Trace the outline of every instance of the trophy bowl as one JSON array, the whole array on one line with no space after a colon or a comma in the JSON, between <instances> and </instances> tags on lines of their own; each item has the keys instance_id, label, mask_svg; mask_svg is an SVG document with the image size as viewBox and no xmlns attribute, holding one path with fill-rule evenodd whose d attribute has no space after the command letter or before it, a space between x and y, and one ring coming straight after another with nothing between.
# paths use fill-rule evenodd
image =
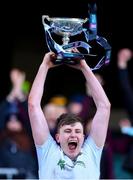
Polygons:
<instances>
[{"instance_id":1,"label":"trophy bowl","mask_svg":"<svg viewBox=\"0 0 133 180\"><path fill-rule=\"evenodd\" d=\"M54 33L63 37L62 39L63 43L63 45L67 45L68 44L70 40L70 36L73 36L79 34L83 31L83 23L84 23L89 19L85 18L87 19L75 18L57 18L59 17L53 18L48 17L50 16L45 15L43 17L42 15L43 21L44 22L46 18L49 21L50 25L52 28Z\"/></svg>"}]
</instances>

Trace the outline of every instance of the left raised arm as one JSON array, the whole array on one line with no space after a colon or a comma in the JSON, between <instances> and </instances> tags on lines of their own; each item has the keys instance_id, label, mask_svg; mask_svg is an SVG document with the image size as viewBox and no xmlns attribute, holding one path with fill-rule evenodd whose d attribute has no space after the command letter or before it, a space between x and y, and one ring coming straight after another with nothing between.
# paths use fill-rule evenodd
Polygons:
<instances>
[{"instance_id":1,"label":"left raised arm","mask_svg":"<svg viewBox=\"0 0 133 180\"><path fill-rule=\"evenodd\" d=\"M81 70L86 80L87 85L89 88L89 92L90 92L95 104L97 109L94 117L91 124L90 134L93 139L98 147L102 147L104 145L106 137L109 122L110 112L110 108L111 106L109 101L105 93L103 88L98 80L88 65L85 60L80 60L78 64L74 66L70 66L72 67ZM76 48L75 50L74 48L74 52L77 52Z\"/></svg>"},{"instance_id":2,"label":"left raised arm","mask_svg":"<svg viewBox=\"0 0 133 180\"><path fill-rule=\"evenodd\" d=\"M108 126L110 114L110 106L111 106L109 101L103 89L103 88L95 76L90 68L85 61L86 60L81 60L80 64L80 68L84 75L87 82L87 84L90 90L91 96L92 96L95 103L96 107L97 108L96 113L92 121L91 127L90 134L94 140L96 144L98 147L102 147L104 145L106 137Z\"/></svg>"}]
</instances>

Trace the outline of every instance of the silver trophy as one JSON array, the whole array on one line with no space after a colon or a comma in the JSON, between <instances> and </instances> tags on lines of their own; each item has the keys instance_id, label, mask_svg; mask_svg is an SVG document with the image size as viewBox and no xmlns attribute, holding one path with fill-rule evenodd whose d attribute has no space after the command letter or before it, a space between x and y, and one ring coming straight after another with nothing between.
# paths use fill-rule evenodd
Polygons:
<instances>
[{"instance_id":1,"label":"silver trophy","mask_svg":"<svg viewBox=\"0 0 133 180\"><path fill-rule=\"evenodd\" d=\"M111 48L106 39L97 35L97 25L96 6L95 3L93 7L92 5L90 8L89 18L82 19L80 18L76 18L56 17L52 17L52 18L47 15L43 15L42 18L42 23L44 27L45 33L45 37L47 45L50 51L53 51L56 55L57 53L57 59L54 63L58 64L62 63L71 64L73 65L79 63L79 59L80 60L84 59L89 60L90 56L92 57L96 57L98 55L92 54L90 52L90 47L91 49L90 42L94 40L95 40L98 45L103 46L101 47L105 49L105 54L98 62L95 66L90 69L95 70L96 70L100 68L103 64L108 64L110 60ZM70 42L71 38L69 37L77 35L80 34L83 33L85 38L82 40L78 41ZM53 33L62 37L62 44L57 43L53 38L54 36ZM86 51L78 52L73 52L72 49L75 48L80 48L80 47Z\"/></svg>"},{"instance_id":2,"label":"silver trophy","mask_svg":"<svg viewBox=\"0 0 133 180\"><path fill-rule=\"evenodd\" d=\"M81 33L83 32L83 24L89 19L71 18L63 18L55 17L51 18L47 15L43 15L42 18L42 23L43 23L46 35L46 41L49 48L49 49L57 54L57 58L56 62L59 63L64 63L75 64L78 62L74 60L77 59L83 59L84 57L82 53L76 53L72 52L72 49L76 47L84 47L87 51L88 54L90 46L86 43L82 41L80 41L70 42L70 37ZM59 44L53 39L52 34L56 34L62 37L62 44Z\"/></svg>"},{"instance_id":3,"label":"silver trophy","mask_svg":"<svg viewBox=\"0 0 133 180\"><path fill-rule=\"evenodd\" d=\"M51 18L47 15L43 15L42 18L43 25L45 26L45 20L47 19L49 21L50 25L51 29L52 28L54 33L58 35L62 36L63 45L67 45L68 44L70 40L70 36L73 36L79 34L83 31L83 22L84 24L87 20L87 17L86 19L74 18Z\"/></svg>"}]
</instances>

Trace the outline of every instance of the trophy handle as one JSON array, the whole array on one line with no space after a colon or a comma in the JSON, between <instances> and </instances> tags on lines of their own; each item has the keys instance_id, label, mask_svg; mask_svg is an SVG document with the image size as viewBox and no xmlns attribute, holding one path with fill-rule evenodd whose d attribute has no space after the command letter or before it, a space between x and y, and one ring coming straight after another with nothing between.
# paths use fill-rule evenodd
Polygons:
<instances>
[{"instance_id":1,"label":"trophy handle","mask_svg":"<svg viewBox=\"0 0 133 180\"><path fill-rule=\"evenodd\" d=\"M88 18L85 18L83 21L83 23L86 23L88 20Z\"/></svg>"},{"instance_id":2,"label":"trophy handle","mask_svg":"<svg viewBox=\"0 0 133 180\"><path fill-rule=\"evenodd\" d=\"M46 18L49 22L50 21L50 17L47 15L43 15L42 18L42 23L44 24Z\"/></svg>"}]
</instances>

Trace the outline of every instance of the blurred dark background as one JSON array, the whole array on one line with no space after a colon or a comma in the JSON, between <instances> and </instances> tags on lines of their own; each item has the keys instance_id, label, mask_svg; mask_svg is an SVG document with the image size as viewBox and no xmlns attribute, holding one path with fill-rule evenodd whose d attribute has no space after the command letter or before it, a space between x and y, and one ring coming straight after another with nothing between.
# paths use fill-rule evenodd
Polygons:
<instances>
[{"instance_id":1,"label":"blurred dark background","mask_svg":"<svg viewBox=\"0 0 133 180\"><path fill-rule=\"evenodd\" d=\"M52 17L69 17L86 18L88 15L88 3L92 3L97 2L98 35L105 37L108 41L112 47L112 52L110 65L106 67L102 67L98 72L102 75L106 82L105 89L110 100L113 106L117 108L121 106L121 96L119 87L117 79L116 56L117 52L120 48L126 47L133 48L132 41L132 35L133 29L131 24L132 22L132 10L131 1L128 0L121 2L109 0L101 0L93 1L89 0L75 1L34 1L36 2L30 1L21 0L16 2L12 1L3 1L1 7L2 11L1 16L1 59L0 80L1 84L0 95L0 101L6 96L10 89L9 72L12 67L20 67L25 71L27 75L27 79L32 83L33 80L44 55L44 53L48 51L45 40L45 36L43 27L42 22L42 15L48 15ZM53 95L59 93L64 95L69 96L75 92L75 91L79 92L84 93L85 89L84 83L84 79L81 73L76 71L74 76L73 72L74 70L64 66L53 69L49 72L50 76L48 76L46 83L46 100ZM133 73L132 68L133 64L130 61L129 72L132 77ZM131 81L133 82L132 78Z\"/></svg>"}]
</instances>

